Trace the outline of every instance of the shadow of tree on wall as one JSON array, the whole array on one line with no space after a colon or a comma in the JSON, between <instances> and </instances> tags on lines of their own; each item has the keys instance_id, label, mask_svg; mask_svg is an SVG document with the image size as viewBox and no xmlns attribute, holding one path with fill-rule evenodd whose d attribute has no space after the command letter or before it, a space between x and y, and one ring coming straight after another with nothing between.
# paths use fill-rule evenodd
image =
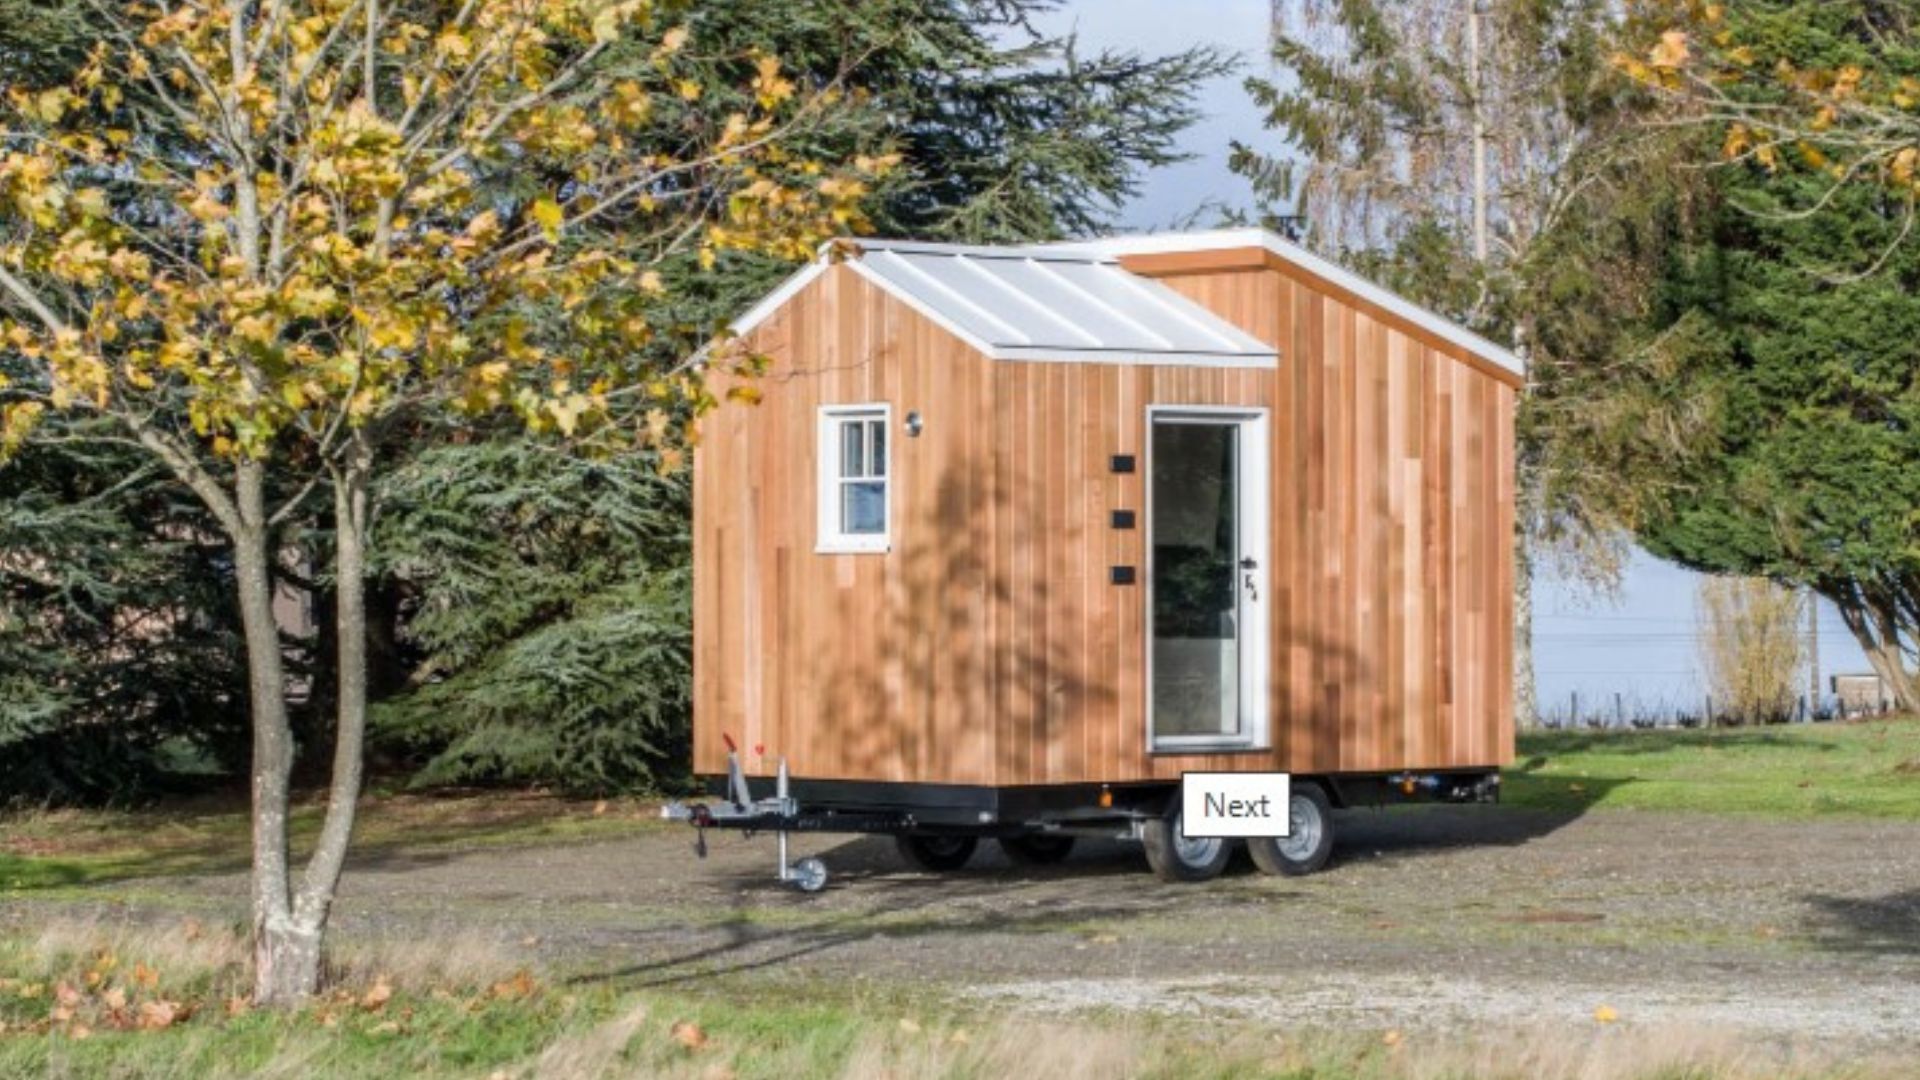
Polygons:
<instances>
[{"instance_id":1,"label":"shadow of tree on wall","mask_svg":"<svg viewBox=\"0 0 1920 1080\"><path fill-rule=\"evenodd\" d=\"M917 498L896 497L895 552L888 561L876 655L848 657L830 670L818 717L802 717L799 722L848 743L839 756L853 763L858 777L902 781L939 781L970 774L989 784L1027 768L1021 756L1039 750L1062 755L1081 734L1083 717L1113 715L1118 699L1111 678L1113 659L1092 657L1080 651L1081 632L1058 627L1084 617L1090 589L1086 580L1051 580L1041 564L1046 525L1032 491L1014 492L978 457L952 461ZM1070 518L1068 544L1101 523ZM995 531L1006 530L1006 561L994 559ZM902 483L911 483L911 459L902 466ZM801 662L811 646L800 641Z\"/></svg>"}]
</instances>

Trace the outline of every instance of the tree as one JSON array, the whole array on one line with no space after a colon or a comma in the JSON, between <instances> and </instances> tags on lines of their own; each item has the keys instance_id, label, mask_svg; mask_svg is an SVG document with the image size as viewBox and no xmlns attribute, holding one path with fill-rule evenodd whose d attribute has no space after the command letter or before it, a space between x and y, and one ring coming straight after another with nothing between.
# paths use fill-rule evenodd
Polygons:
<instances>
[{"instance_id":1,"label":"tree","mask_svg":"<svg viewBox=\"0 0 1920 1080\"><path fill-rule=\"evenodd\" d=\"M1787 169L1821 174L1827 183L1808 192L1818 207L1827 194L1855 184L1880 185L1909 198L1920 194L1920 45L1915 33L1920 13L1897 0L1767 0L1730 9L1720 5L1689 6L1662 13L1668 21L1641 21L1639 41L1613 57L1615 65L1642 84L1659 92L1672 108L1666 119L1714 130L1728 161L1751 162L1772 173ZM1911 217L1898 238L1905 240L1911 232Z\"/></svg>"},{"instance_id":2,"label":"tree","mask_svg":"<svg viewBox=\"0 0 1920 1080\"><path fill-rule=\"evenodd\" d=\"M1920 53L1906 6L1860 0L1846 3L1774 3L1700 11L1690 24L1648 23L1615 63L1655 98L1649 122L1679 149L1668 177L1698 177L1673 205L1685 210L1664 225L1638 352L1660 362L1616 370L1607 396L1614 401L1672 400L1679 385L1693 402L1685 426L1694 447L1669 463L1667 487L1638 510L1638 531L1652 551L1710 572L1762 575L1811 588L1832 601L1903 709L1920 709L1914 637L1920 630L1919 438L1920 393L1911 351L1920 320L1915 301L1920 265L1913 243L1915 126L1911 117Z\"/></svg>"},{"instance_id":3,"label":"tree","mask_svg":"<svg viewBox=\"0 0 1920 1080\"><path fill-rule=\"evenodd\" d=\"M728 249L804 258L828 235L862 224L857 204L886 158L835 166L788 152L788 141L842 97L838 84L799 86L770 54L751 58L752 107L718 115L700 105L719 62L675 18L683 6L632 0L477 0L383 4L378 0L235 0L210 6L147 5L95 12L101 36L72 82L8 92L0 156L0 339L18 360L0 403L0 446L15 451L50 412L95 418L114 429L98 440L143 453L199 498L229 544L247 661L252 734L254 997L265 1003L295 1002L317 988L327 919L354 822L366 710L364 580L377 484L397 445L453 439L472 416L503 412L582 451L655 445L667 465L677 453L663 411L711 405L699 371L637 364L631 358L658 334L659 264L686 251L706 265ZM291 750L283 659L272 610L279 528L317 492L329 496L337 663L335 748L326 814L312 856L296 879L286 849ZM269 505L270 478L297 481L288 501ZM671 150L630 154L633 139Z\"/></svg>"},{"instance_id":4,"label":"tree","mask_svg":"<svg viewBox=\"0 0 1920 1080\"><path fill-rule=\"evenodd\" d=\"M0 778L0 801L63 802L131 801L162 792L183 762L213 772L244 755L244 681L236 661L238 638L224 549L203 507L171 484L161 470L121 448L68 441L84 434L51 430L0 475L0 646L0 756L8 764Z\"/></svg>"},{"instance_id":5,"label":"tree","mask_svg":"<svg viewBox=\"0 0 1920 1080\"><path fill-rule=\"evenodd\" d=\"M378 705L373 718L377 748L404 757L415 784L536 783L594 796L643 785L656 789L679 784L687 766L691 674L688 491L682 476L661 474L654 453L585 460L558 454L541 442L504 432L474 444L430 448L391 472L384 487L389 510L378 527L374 570L406 587L405 636L423 653L412 675L414 688Z\"/></svg>"},{"instance_id":6,"label":"tree","mask_svg":"<svg viewBox=\"0 0 1920 1080\"><path fill-rule=\"evenodd\" d=\"M502 427L460 445L439 446L390 473L371 595L391 597L407 684L372 711L374 748L411 766L415 783L537 783L584 793L683 783L689 642L671 636L688 622L684 486L636 454L583 467L565 465L522 432ZM716 0L690 14L696 40L725 55L773 54L802 84L841 80L847 101L794 138L795 152L822 161L893 151L901 160L861 203L876 233L962 242L1039 242L1100 230L1145 168L1179 158L1174 139L1194 118L1197 85L1227 66L1215 52L1199 48L1151 58L1113 50L1084 55L1071 40L1044 36L1030 22L1051 0L796 0L779 4ZM788 262L747 252L722 252L717 273L703 272L692 255L663 264L663 320L716 330L791 272ZM726 111L751 105L746 71L709 83L708 106ZM680 340L663 336L650 353L668 364Z\"/></svg>"},{"instance_id":7,"label":"tree","mask_svg":"<svg viewBox=\"0 0 1920 1080\"><path fill-rule=\"evenodd\" d=\"M1700 581L1697 598L1698 646L1713 703L1736 722L1783 722L1792 715L1798 674L1806 665L1807 651L1800 633L1802 595L1763 578L1708 576Z\"/></svg>"},{"instance_id":8,"label":"tree","mask_svg":"<svg viewBox=\"0 0 1920 1080\"><path fill-rule=\"evenodd\" d=\"M1607 8L1590 0L1420 0L1410 3L1315 0L1274 4L1273 60L1290 78L1285 82L1249 78L1246 86L1288 143L1289 153L1271 157L1236 143L1233 163L1270 207L1290 208L1308 223L1308 240L1385 284L1493 338L1513 342L1537 362L1532 309L1516 304L1532 246L1555 222L1580 184L1572 165L1605 71ZM1577 505L1546 506L1541 468L1544 427L1523 398L1516 570L1516 714L1527 724L1535 715L1531 642L1531 587L1535 539L1563 540L1561 550L1585 555L1583 567L1605 579L1615 564L1605 523L1582 520Z\"/></svg>"}]
</instances>

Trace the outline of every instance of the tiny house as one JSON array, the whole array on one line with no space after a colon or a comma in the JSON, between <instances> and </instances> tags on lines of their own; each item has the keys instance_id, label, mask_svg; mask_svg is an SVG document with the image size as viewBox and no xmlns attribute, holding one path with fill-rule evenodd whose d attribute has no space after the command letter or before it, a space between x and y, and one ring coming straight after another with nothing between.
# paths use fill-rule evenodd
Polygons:
<instances>
[{"instance_id":1,"label":"tiny house","mask_svg":"<svg viewBox=\"0 0 1920 1080\"><path fill-rule=\"evenodd\" d=\"M1262 868L1291 874L1318 868L1332 842L1330 807L1408 797L1488 799L1513 751L1512 648L1515 405L1524 367L1511 353L1264 230L1229 230L1023 247L973 247L870 240L835 245L735 323L743 344L768 362L752 379L758 404L727 404L704 421L694 459L694 767L724 790L726 773L779 777L796 827L892 832L921 867L955 867L987 838L1021 862L1056 859L1087 830L1137 836L1163 878L1204 879L1225 864L1232 842L1185 836L1176 793L1184 772L1282 772L1292 775L1289 837L1250 845Z\"/></svg>"}]
</instances>

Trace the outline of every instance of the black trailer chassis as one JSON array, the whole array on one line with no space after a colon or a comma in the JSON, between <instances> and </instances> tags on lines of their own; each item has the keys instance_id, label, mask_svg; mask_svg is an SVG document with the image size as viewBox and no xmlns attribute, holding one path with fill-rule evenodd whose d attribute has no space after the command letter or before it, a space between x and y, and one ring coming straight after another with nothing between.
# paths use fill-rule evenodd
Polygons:
<instances>
[{"instance_id":1,"label":"black trailer chassis","mask_svg":"<svg viewBox=\"0 0 1920 1080\"><path fill-rule=\"evenodd\" d=\"M1017 786L1007 787L790 778L784 758L779 764L772 797L755 798L735 751L728 752L728 774L701 778L712 801L667 804L662 812L665 819L686 822L696 829L695 851L706 857L705 830L713 828L776 834L778 850L777 879L808 893L826 886L827 868L819 858L789 859L788 836L792 833L878 834L905 837L997 838L1006 841L1030 837L1095 835L1139 840L1151 823L1162 821L1180 798L1178 781ZM1500 774L1485 768L1412 772L1295 775L1292 783L1318 788L1324 804L1339 809L1417 802L1485 803L1498 801Z\"/></svg>"}]
</instances>

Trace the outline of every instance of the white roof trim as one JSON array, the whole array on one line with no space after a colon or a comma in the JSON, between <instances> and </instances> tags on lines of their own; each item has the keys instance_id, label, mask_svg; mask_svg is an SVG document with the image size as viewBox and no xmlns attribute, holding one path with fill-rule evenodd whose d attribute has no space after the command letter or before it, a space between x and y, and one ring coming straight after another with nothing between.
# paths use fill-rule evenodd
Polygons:
<instances>
[{"instance_id":1,"label":"white roof trim","mask_svg":"<svg viewBox=\"0 0 1920 1080\"><path fill-rule=\"evenodd\" d=\"M1179 233L1142 234L1047 245L1054 252L1079 251L1110 256L1208 251L1255 246L1386 310L1441 339L1455 345L1496 366L1522 377L1527 373L1525 359L1449 319L1384 288L1269 231L1255 227Z\"/></svg>"},{"instance_id":2,"label":"white roof trim","mask_svg":"<svg viewBox=\"0 0 1920 1080\"><path fill-rule=\"evenodd\" d=\"M826 258L822 257L806 265L784 279L781 284L729 324L729 329L735 336L743 336L768 319L789 300L827 270L831 264Z\"/></svg>"}]
</instances>

